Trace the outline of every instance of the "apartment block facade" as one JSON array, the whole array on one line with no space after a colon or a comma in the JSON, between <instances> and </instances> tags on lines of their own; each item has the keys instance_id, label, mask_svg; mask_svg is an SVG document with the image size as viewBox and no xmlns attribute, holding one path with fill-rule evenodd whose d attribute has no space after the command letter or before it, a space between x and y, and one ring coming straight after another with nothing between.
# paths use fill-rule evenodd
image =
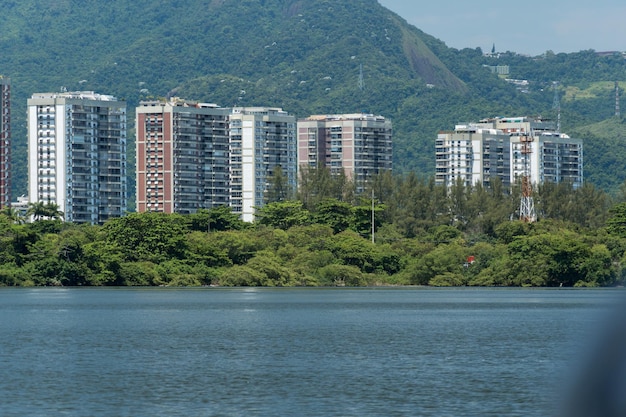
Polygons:
<instances>
[{"instance_id":1,"label":"apartment block facade","mask_svg":"<svg viewBox=\"0 0 626 417\"><path fill-rule=\"evenodd\" d=\"M30 202L56 203L67 221L81 223L101 224L110 218L119 217L125 213L127 205L126 152L126 103L108 95L103 95L88 91L34 94L28 101L28 174Z\"/></svg>"},{"instance_id":2,"label":"apartment block facade","mask_svg":"<svg viewBox=\"0 0 626 417\"><path fill-rule=\"evenodd\" d=\"M295 190L297 183L297 147L296 124L295 116L291 115L279 108L255 107L241 107L232 109L230 116L231 186L231 206L234 212L240 214L243 221L254 221L255 207L261 207L265 204L266 195L276 168L280 166L283 175L288 186Z\"/></svg>"},{"instance_id":3,"label":"apartment block facade","mask_svg":"<svg viewBox=\"0 0 626 417\"><path fill-rule=\"evenodd\" d=\"M563 182L570 183L575 190L583 185L583 143L582 139L571 138L567 135L555 133L551 134L546 132L536 136L518 136L512 137L511 144L512 159L511 170L511 178L515 181L523 176L525 171L533 184L541 184L546 182L559 183ZM523 151L528 148L528 152Z\"/></svg>"},{"instance_id":4,"label":"apartment block facade","mask_svg":"<svg viewBox=\"0 0 626 417\"><path fill-rule=\"evenodd\" d=\"M478 183L488 188L494 177L499 179L505 187L510 185L510 136L496 129L477 126L472 124L466 125L457 125L454 131L448 132L439 132L436 144L436 167L435 180L437 184L451 186L461 180L467 186L472 186Z\"/></svg>"},{"instance_id":5,"label":"apartment block facade","mask_svg":"<svg viewBox=\"0 0 626 417\"><path fill-rule=\"evenodd\" d=\"M298 166L316 167L322 165L328 167L333 175L342 172L356 183L357 191L363 191L366 181L373 175L383 171L391 171L393 154L392 141L392 122L383 117L369 114L341 114L337 115L314 115L298 120Z\"/></svg>"},{"instance_id":6,"label":"apartment block facade","mask_svg":"<svg viewBox=\"0 0 626 417\"><path fill-rule=\"evenodd\" d=\"M583 141L555 131L553 122L537 118L521 117L507 117L481 120L477 123L457 125L454 132L439 132L436 144L436 183L449 186L459 178L463 179L467 185L474 185L478 182L488 187L491 176L501 178L504 185L517 183L523 176L527 176L532 184L569 182L575 189L583 185Z\"/></svg>"},{"instance_id":7,"label":"apartment block facade","mask_svg":"<svg viewBox=\"0 0 626 417\"><path fill-rule=\"evenodd\" d=\"M150 211L187 214L194 213L199 209L229 204L230 200L229 179L229 160L228 109L220 108L214 105L175 99L167 101L142 102L136 109L136 150L137 212Z\"/></svg>"},{"instance_id":8,"label":"apartment block facade","mask_svg":"<svg viewBox=\"0 0 626 417\"><path fill-rule=\"evenodd\" d=\"M10 206L11 202L11 83L9 78L0 75L0 208Z\"/></svg>"},{"instance_id":9,"label":"apartment block facade","mask_svg":"<svg viewBox=\"0 0 626 417\"><path fill-rule=\"evenodd\" d=\"M171 213L194 213L199 209L227 205L245 221L253 221L256 207L263 206L270 180L279 165L288 184L295 189L297 178L295 117L278 108L256 107L226 108L175 98L168 101L144 102L137 108L137 212L152 211Z\"/></svg>"}]
</instances>

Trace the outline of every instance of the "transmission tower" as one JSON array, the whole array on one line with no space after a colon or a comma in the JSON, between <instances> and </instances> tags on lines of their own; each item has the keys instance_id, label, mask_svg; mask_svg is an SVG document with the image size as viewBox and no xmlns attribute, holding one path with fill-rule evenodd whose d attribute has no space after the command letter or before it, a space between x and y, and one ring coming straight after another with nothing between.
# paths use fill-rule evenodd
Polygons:
<instances>
[{"instance_id":1,"label":"transmission tower","mask_svg":"<svg viewBox=\"0 0 626 417\"><path fill-rule=\"evenodd\" d=\"M554 80L553 84L554 92L553 104L552 108L557 111L557 119L556 132L560 134L561 126L561 110L559 93L558 86L559 82Z\"/></svg>"},{"instance_id":2,"label":"transmission tower","mask_svg":"<svg viewBox=\"0 0 626 417\"><path fill-rule=\"evenodd\" d=\"M530 177L530 172L529 161L532 150L531 144L533 141L533 136L521 136L521 152L524 164L524 171L522 176L521 187L520 219L521 221L528 222L532 222L536 221L536 215L534 206L534 202L532 194L532 187Z\"/></svg>"},{"instance_id":3,"label":"transmission tower","mask_svg":"<svg viewBox=\"0 0 626 417\"><path fill-rule=\"evenodd\" d=\"M620 117L621 117L620 107L619 98L619 82L617 81L615 81L615 116L619 118Z\"/></svg>"}]
</instances>

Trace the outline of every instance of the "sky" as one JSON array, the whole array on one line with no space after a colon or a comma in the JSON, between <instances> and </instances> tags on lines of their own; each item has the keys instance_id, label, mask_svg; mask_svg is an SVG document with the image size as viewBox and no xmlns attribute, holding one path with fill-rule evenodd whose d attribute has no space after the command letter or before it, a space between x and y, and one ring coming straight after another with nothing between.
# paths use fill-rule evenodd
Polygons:
<instances>
[{"instance_id":1,"label":"sky","mask_svg":"<svg viewBox=\"0 0 626 417\"><path fill-rule=\"evenodd\" d=\"M591 49L598 51L626 51L626 0L527 0L523 2L507 2L500 0L441 0L429 1L407 0L379 0L380 4L394 12L422 31L446 43L447 46L458 49L479 47L485 52L490 52L494 43L497 52L509 51L533 56L540 55L547 51L568 53Z\"/></svg>"}]
</instances>

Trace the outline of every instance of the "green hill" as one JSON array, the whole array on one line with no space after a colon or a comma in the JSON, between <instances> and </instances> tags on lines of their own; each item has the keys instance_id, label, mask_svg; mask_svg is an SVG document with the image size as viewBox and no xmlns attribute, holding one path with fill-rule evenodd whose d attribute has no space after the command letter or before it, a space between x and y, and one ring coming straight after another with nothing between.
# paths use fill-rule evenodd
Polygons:
<instances>
[{"instance_id":1,"label":"green hill","mask_svg":"<svg viewBox=\"0 0 626 417\"><path fill-rule=\"evenodd\" d=\"M26 99L34 92L69 90L92 90L128 100L130 117L141 99L174 95L223 105L263 105L280 107L300 117L316 113L370 112L384 115L394 122L395 172L415 171L424 176L431 176L434 169L434 139L440 129L450 129L457 122L475 120L488 116L530 114L554 115L552 81L559 80L561 88L587 89L590 84L624 78L624 58L619 56L601 57L588 50L577 54L552 54L531 58L508 52L498 58L486 57L477 49L455 50L411 25L373 0L187 0L179 3L170 0L58 1L44 3L32 0L8 0L4 2L0 39L0 73L13 78L14 194L26 193L26 139L25 116ZM595 96L562 97L563 130L576 129L611 117L611 91L600 90ZM624 172L612 171L610 178L603 176L604 168L624 152L615 144L608 148L609 155L593 160L595 153L587 149L587 179L612 191L624 180ZM483 66L500 64L511 66L511 77L531 80L530 92L522 93Z\"/></svg>"}]
</instances>

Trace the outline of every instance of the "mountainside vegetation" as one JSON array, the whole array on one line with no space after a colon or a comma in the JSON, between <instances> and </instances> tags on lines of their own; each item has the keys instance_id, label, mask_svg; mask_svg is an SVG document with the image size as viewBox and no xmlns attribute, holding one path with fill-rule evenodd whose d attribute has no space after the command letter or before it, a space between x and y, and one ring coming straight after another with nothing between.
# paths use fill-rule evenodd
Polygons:
<instances>
[{"instance_id":1,"label":"mountainside vegetation","mask_svg":"<svg viewBox=\"0 0 626 417\"><path fill-rule=\"evenodd\" d=\"M434 140L438 131L452 129L455 124L495 116L539 115L555 119L555 88L561 104L562 131L590 137L585 146L585 180L615 194L626 177L624 170L618 169L624 159L624 147L620 145L624 129L623 118L614 118L614 80L624 82L625 59L619 54L601 56L592 51L567 54L547 52L536 58L508 52L487 56L479 49L453 49L411 25L373 0L187 0L181 3L168 0L119 0L112 2L59 0L48 2L7 0L3 4L3 16L0 28L0 73L12 78L14 195L26 194L26 99L35 92L88 89L128 101L129 123L130 184L134 183L133 159L134 107L143 99L176 95L189 99L212 102L222 106L257 105L280 107L301 118L311 114L367 112L383 115L394 122L394 171L399 174L414 172L425 179L434 173ZM528 92L521 92L484 66L510 65L510 78L529 80Z\"/></svg>"}]
</instances>

